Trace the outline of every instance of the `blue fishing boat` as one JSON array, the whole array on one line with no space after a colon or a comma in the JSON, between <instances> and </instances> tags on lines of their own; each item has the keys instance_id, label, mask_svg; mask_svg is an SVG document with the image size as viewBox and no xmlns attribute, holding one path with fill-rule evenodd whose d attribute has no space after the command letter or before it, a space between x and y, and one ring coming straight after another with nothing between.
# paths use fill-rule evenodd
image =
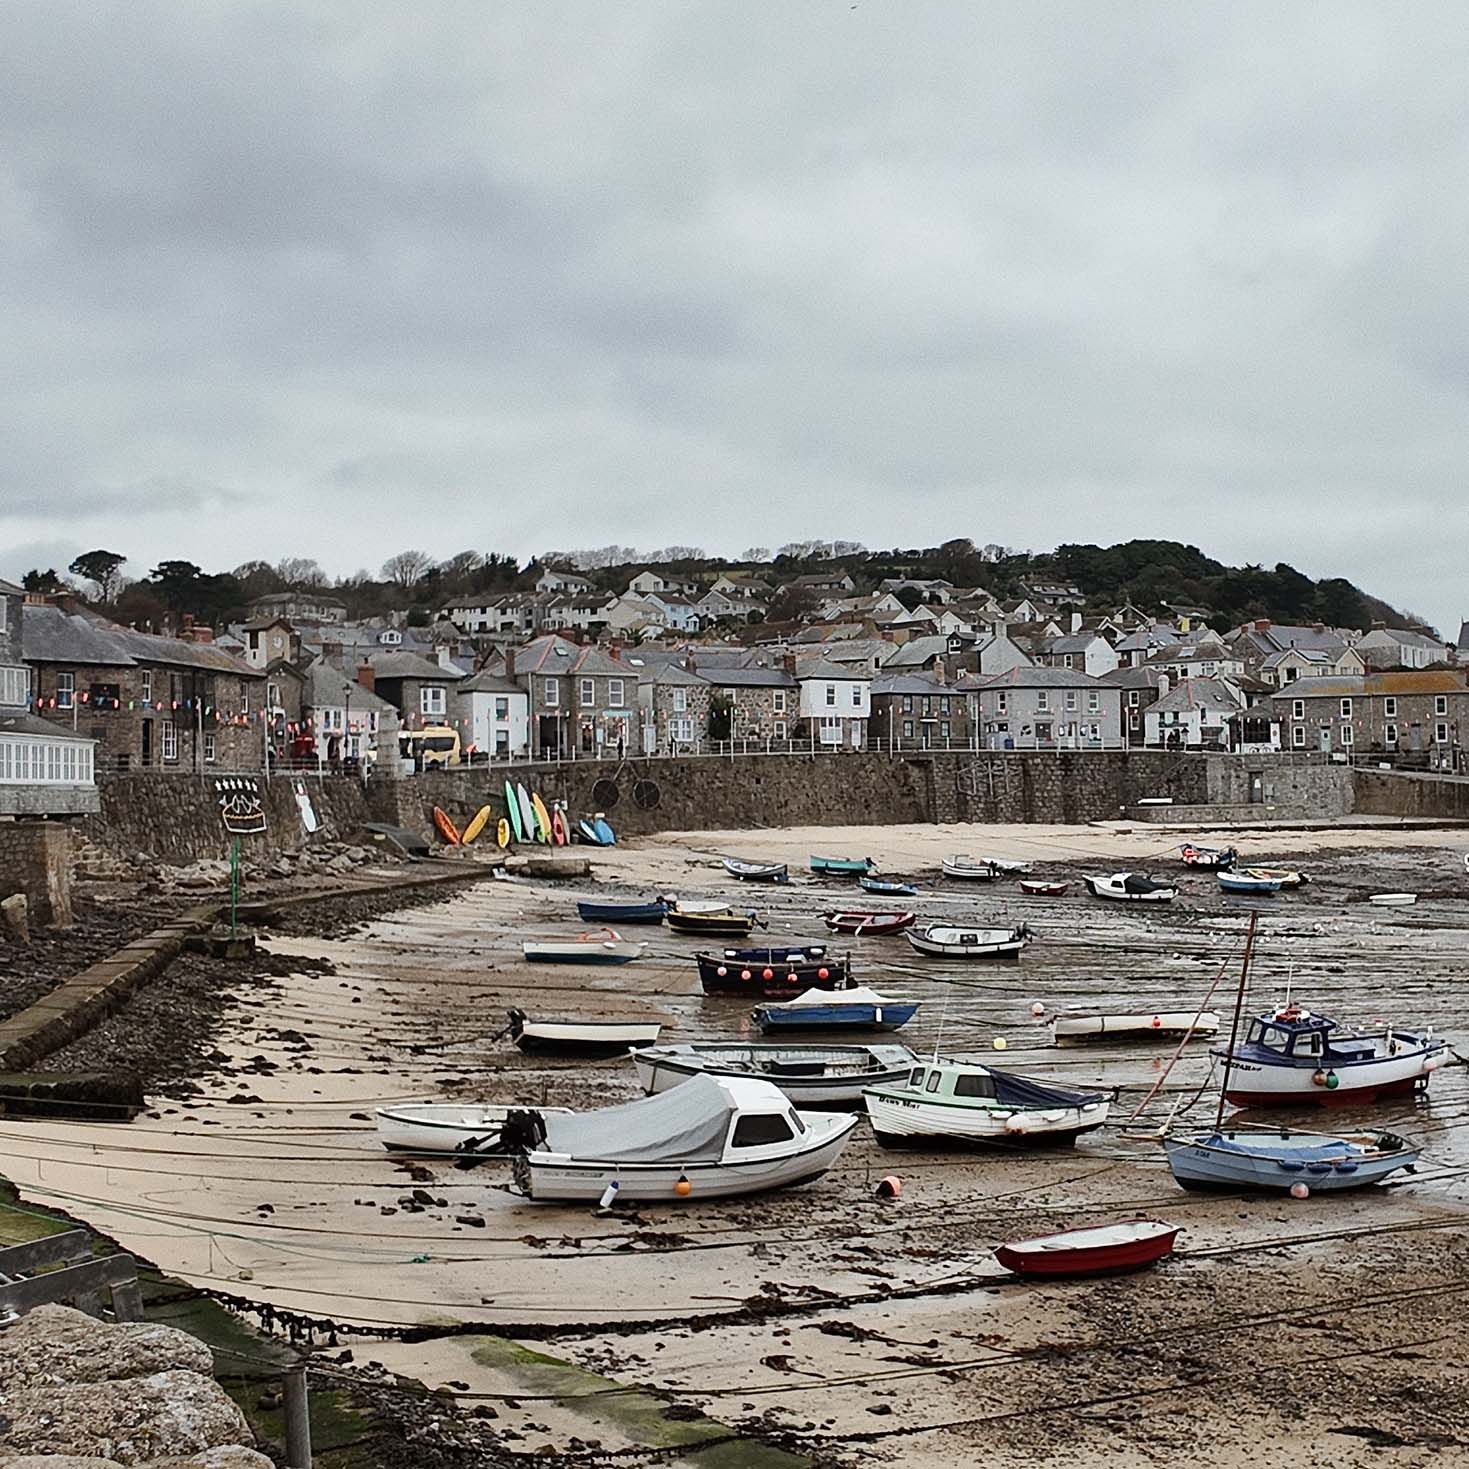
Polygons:
<instances>
[{"instance_id":1,"label":"blue fishing boat","mask_svg":"<svg viewBox=\"0 0 1469 1469\"><path fill-rule=\"evenodd\" d=\"M585 921L618 924L661 924L670 906L666 900L661 899L640 903L609 903L590 901L577 901L578 916Z\"/></svg>"},{"instance_id":2,"label":"blue fishing boat","mask_svg":"<svg viewBox=\"0 0 1469 1469\"><path fill-rule=\"evenodd\" d=\"M910 896L917 895L918 889L913 885L902 882L881 880L867 875L861 875L858 880L861 888L871 893L889 896Z\"/></svg>"},{"instance_id":3,"label":"blue fishing boat","mask_svg":"<svg viewBox=\"0 0 1469 1469\"><path fill-rule=\"evenodd\" d=\"M1240 895L1272 895L1279 892L1285 882L1279 877L1256 876L1248 873L1240 872L1219 871L1216 875L1220 891Z\"/></svg>"},{"instance_id":4,"label":"blue fishing boat","mask_svg":"<svg viewBox=\"0 0 1469 1469\"><path fill-rule=\"evenodd\" d=\"M839 874L865 874L871 871L876 865L872 858L853 859L842 857L830 857L814 855L809 858L810 870L814 872L825 872Z\"/></svg>"},{"instance_id":5,"label":"blue fishing boat","mask_svg":"<svg viewBox=\"0 0 1469 1469\"><path fill-rule=\"evenodd\" d=\"M1287 1192L1299 1183L1314 1191L1340 1191L1374 1184L1417 1161L1419 1150L1391 1132L1373 1132L1343 1136L1277 1131L1257 1133L1231 1129L1163 1139L1169 1165L1176 1181L1184 1188Z\"/></svg>"},{"instance_id":6,"label":"blue fishing boat","mask_svg":"<svg viewBox=\"0 0 1469 1469\"><path fill-rule=\"evenodd\" d=\"M856 987L844 991L834 992L817 988L808 990L789 1002L756 1006L751 1016L762 1033L781 1033L797 1030L854 1029L897 1030L912 1019L920 1002L887 996L865 987Z\"/></svg>"},{"instance_id":7,"label":"blue fishing boat","mask_svg":"<svg viewBox=\"0 0 1469 1469\"><path fill-rule=\"evenodd\" d=\"M703 992L712 995L738 995L753 999L794 997L810 989L841 990L852 985L848 958L829 956L825 946L818 944L804 947L764 948L727 948L717 953L701 952L696 956Z\"/></svg>"}]
</instances>

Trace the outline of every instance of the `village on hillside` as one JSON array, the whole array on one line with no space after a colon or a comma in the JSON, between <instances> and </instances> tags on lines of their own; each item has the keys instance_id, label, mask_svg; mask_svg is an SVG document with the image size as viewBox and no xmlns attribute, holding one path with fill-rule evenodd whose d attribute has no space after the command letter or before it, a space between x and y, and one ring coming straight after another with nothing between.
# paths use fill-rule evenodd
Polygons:
<instances>
[{"instance_id":1,"label":"village on hillside","mask_svg":"<svg viewBox=\"0 0 1469 1469\"><path fill-rule=\"evenodd\" d=\"M535 561L505 590L447 597L425 606L437 582L430 563L384 567L413 589L407 605L361 616L324 585L299 585L256 595L212 626L190 612L128 623L129 594L87 598L51 574L28 589L0 583L12 637L0 689L13 732L85 743L98 770L344 770L366 775L387 756L408 769L498 761L649 757L771 751L1114 750L1137 748L1309 752L1442 771L1464 771L1469 733L1469 624L1454 641L1373 618L1368 627L1251 618L1225 628L1209 606L1098 599L1073 580L1037 574L1013 580L1009 597L933 575L858 576L862 557L807 558L694 574L666 562L573 571L569 556ZM55 762L42 743L25 759Z\"/></svg>"}]
</instances>

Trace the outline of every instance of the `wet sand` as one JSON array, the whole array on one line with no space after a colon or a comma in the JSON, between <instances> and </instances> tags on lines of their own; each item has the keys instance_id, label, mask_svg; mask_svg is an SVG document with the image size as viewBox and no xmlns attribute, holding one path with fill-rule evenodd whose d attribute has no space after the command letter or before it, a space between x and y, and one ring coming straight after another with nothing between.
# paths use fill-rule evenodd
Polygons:
<instances>
[{"instance_id":1,"label":"wet sand","mask_svg":"<svg viewBox=\"0 0 1469 1469\"><path fill-rule=\"evenodd\" d=\"M1145 912L1078 896L1077 873L1147 865L1176 876L1178 834L1151 829L910 827L673 834L593 853L593 883L488 883L335 939L273 937L273 952L330 959L334 973L300 973L249 993L230 1014L220 1045L230 1061L193 1103L162 1102L130 1127L0 1122L4 1169L26 1196L64 1208L189 1282L347 1324L404 1328L468 1323L629 1383L669 1390L713 1415L831 1454L918 1465L967 1464L996 1454L1072 1467L1147 1461L1244 1464L1260 1443L1310 1440L1313 1465L1413 1464L1469 1440L1462 1352L1450 1344L1469 1286L1465 1068L1441 1070L1427 1098L1292 1119L1325 1126L1387 1125L1425 1144L1420 1172L1389 1188L1303 1202L1198 1196L1174 1186L1152 1131L1208 1081L1207 1046L1191 1045L1138 1127L1111 1126L1069 1148L1020 1153L884 1152L861 1125L837 1169L813 1186L767 1198L649 1207L611 1217L516 1198L505 1165L401 1164L378 1146L370 1111L388 1100L445 1096L592 1107L637 1094L630 1064L526 1058L494 1036L510 1004L545 1013L658 1015L666 1041L750 1036L747 1002L702 997L691 957L701 942L651 928L649 958L613 971L524 965L521 937L578 933L576 895L725 895L762 910L774 939L824 934L816 915L830 907L878 905L849 882L805 873L810 852L876 857L884 874L913 876L924 917L1029 922L1040 936L1018 965L949 964L919 958L902 939L832 940L862 981L924 1002L917 1019L895 1038L922 1052L971 1053L1029 1075L1122 1089L1112 1122L1122 1124L1159 1077L1171 1047L1052 1048L1031 1004L1196 1004L1215 983L1213 1008L1229 1012L1247 915L1261 914L1251 993L1259 1009L1285 992L1337 1018L1432 1023L1462 1051L1469 1045L1469 887L1462 834L1416 828L1217 834L1252 858L1291 860L1314 875L1311 887L1270 900L1223 899L1211 875L1187 874L1178 904ZM532 1447L590 1435L612 1449L643 1437L604 1400L533 1401L544 1372L445 1335L429 1341L354 1341L355 1356L430 1382L520 1398L499 1417ZM990 1255L1003 1239L1143 1213L1183 1225L1179 1256L1144 1276L1036 1287L1012 1282ZM1011 883L963 886L936 876L950 850L1025 860L1074 884L1063 900L1025 899ZM791 861L789 886L738 885L718 867L721 854ZM1422 892L1415 908L1384 911L1361 901L1369 891ZM904 1179L900 1202L877 1201L876 1180L893 1171ZM1213 1118L1212 1092L1192 1105L1189 1122Z\"/></svg>"}]
</instances>

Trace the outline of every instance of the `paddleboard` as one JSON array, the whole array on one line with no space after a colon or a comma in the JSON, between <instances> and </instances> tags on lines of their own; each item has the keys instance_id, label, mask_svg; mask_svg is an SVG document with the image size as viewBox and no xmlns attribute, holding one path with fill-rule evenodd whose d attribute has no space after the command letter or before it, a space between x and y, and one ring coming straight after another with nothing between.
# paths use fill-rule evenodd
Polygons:
<instances>
[{"instance_id":1,"label":"paddleboard","mask_svg":"<svg viewBox=\"0 0 1469 1469\"><path fill-rule=\"evenodd\" d=\"M451 845L460 845L462 840L459 830L451 819L442 808L435 806L432 810L432 816L435 824L445 841Z\"/></svg>"},{"instance_id":2,"label":"paddleboard","mask_svg":"<svg viewBox=\"0 0 1469 1469\"><path fill-rule=\"evenodd\" d=\"M518 801L513 785L507 780L504 786L507 815L514 838L517 842L523 839Z\"/></svg>"},{"instance_id":3,"label":"paddleboard","mask_svg":"<svg viewBox=\"0 0 1469 1469\"><path fill-rule=\"evenodd\" d=\"M569 836L565 814L559 806L552 813L552 835L555 846L564 846L568 844Z\"/></svg>"},{"instance_id":4,"label":"paddleboard","mask_svg":"<svg viewBox=\"0 0 1469 1469\"><path fill-rule=\"evenodd\" d=\"M481 807L463 831L462 838L463 845L469 845L483 832L489 823L493 814L490 806L486 805Z\"/></svg>"},{"instance_id":5,"label":"paddleboard","mask_svg":"<svg viewBox=\"0 0 1469 1469\"><path fill-rule=\"evenodd\" d=\"M603 816L599 815L595 818L594 827L598 841L603 845L609 846L614 845L616 840L614 832Z\"/></svg>"},{"instance_id":6,"label":"paddleboard","mask_svg":"<svg viewBox=\"0 0 1469 1469\"><path fill-rule=\"evenodd\" d=\"M309 834L315 833L319 828L319 822L306 789L304 781L297 780L294 784L294 795L304 830Z\"/></svg>"},{"instance_id":7,"label":"paddleboard","mask_svg":"<svg viewBox=\"0 0 1469 1469\"><path fill-rule=\"evenodd\" d=\"M507 848L510 844L512 836L510 822L502 816L497 823L497 844L502 849Z\"/></svg>"},{"instance_id":8,"label":"paddleboard","mask_svg":"<svg viewBox=\"0 0 1469 1469\"><path fill-rule=\"evenodd\" d=\"M531 798L533 810L536 818L540 840L548 845L551 841L551 821L550 814L539 793L533 793Z\"/></svg>"},{"instance_id":9,"label":"paddleboard","mask_svg":"<svg viewBox=\"0 0 1469 1469\"><path fill-rule=\"evenodd\" d=\"M523 839L529 841L537 840L537 827L529 793L525 785L522 783L517 786L517 799L520 817L520 828Z\"/></svg>"}]
</instances>

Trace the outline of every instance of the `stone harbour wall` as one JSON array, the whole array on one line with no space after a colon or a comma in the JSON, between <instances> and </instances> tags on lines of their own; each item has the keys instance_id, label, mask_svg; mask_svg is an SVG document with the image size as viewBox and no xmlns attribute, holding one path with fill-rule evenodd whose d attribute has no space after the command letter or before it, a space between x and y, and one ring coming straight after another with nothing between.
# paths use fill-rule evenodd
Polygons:
<instances>
[{"instance_id":1,"label":"stone harbour wall","mask_svg":"<svg viewBox=\"0 0 1469 1469\"><path fill-rule=\"evenodd\" d=\"M1351 772L1355 795L1355 810L1362 814L1422 818L1440 818L1450 821L1469 821L1469 778L1356 768Z\"/></svg>"},{"instance_id":2,"label":"stone harbour wall","mask_svg":"<svg viewBox=\"0 0 1469 1469\"><path fill-rule=\"evenodd\" d=\"M0 900L19 894L26 896L30 919L43 925L65 927L72 923L72 860L69 829L65 824L46 821L21 820L0 822Z\"/></svg>"}]
</instances>

